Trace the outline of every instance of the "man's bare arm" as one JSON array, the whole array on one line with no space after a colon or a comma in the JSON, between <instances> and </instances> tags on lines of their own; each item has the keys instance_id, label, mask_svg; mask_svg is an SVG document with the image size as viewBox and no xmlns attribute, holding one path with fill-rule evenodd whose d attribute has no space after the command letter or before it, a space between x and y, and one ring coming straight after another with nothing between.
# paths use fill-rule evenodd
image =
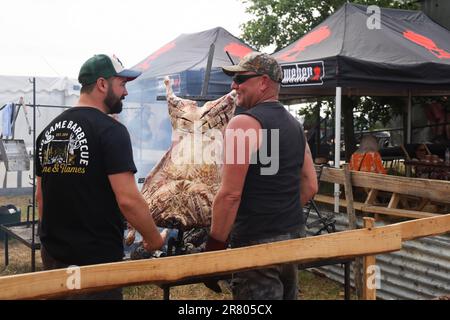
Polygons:
<instances>
[{"instance_id":1,"label":"man's bare arm","mask_svg":"<svg viewBox=\"0 0 450 320\"><path fill-rule=\"evenodd\" d=\"M305 148L305 153L303 166L301 172L301 178L300 193L301 205L304 206L309 200L313 198L318 191L318 184L317 177L310 149L307 142Z\"/></svg>"},{"instance_id":2,"label":"man's bare arm","mask_svg":"<svg viewBox=\"0 0 450 320\"><path fill-rule=\"evenodd\" d=\"M152 217L150 214L147 204L138 190L136 183L134 179L134 175L130 172L123 172L125 173L114 174L108 176L110 182L120 209L126 219L142 236L144 240L144 245L146 250L153 250L160 249L164 243L164 239L160 234Z\"/></svg>"},{"instance_id":3,"label":"man's bare arm","mask_svg":"<svg viewBox=\"0 0 450 320\"><path fill-rule=\"evenodd\" d=\"M259 135L261 127L259 122L250 116L242 115L233 118L228 125L225 135L224 146L226 159L233 159L232 163L225 163L223 167L221 186L213 202L213 211L211 229L210 235L215 239L224 242L226 241L236 218L236 215L241 201L241 197L249 165L249 154L256 151L259 147L261 139ZM254 130L257 139L249 142L246 146L240 146L236 143L235 134L237 129L248 130ZM238 164L236 160L237 152L245 152L246 163Z\"/></svg>"},{"instance_id":4,"label":"man's bare arm","mask_svg":"<svg viewBox=\"0 0 450 320\"><path fill-rule=\"evenodd\" d=\"M43 211L43 203L42 190L41 181L41 177L37 176L36 187L36 193L35 195L38 206L39 221L42 221Z\"/></svg>"}]
</instances>

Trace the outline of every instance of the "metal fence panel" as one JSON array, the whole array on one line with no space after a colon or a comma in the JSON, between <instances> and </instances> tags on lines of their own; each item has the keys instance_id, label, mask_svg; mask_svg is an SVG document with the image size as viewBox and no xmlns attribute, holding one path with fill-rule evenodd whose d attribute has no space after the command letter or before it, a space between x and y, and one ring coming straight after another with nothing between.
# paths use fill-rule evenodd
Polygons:
<instances>
[{"instance_id":1,"label":"metal fence panel","mask_svg":"<svg viewBox=\"0 0 450 320\"><path fill-rule=\"evenodd\" d=\"M401 251L385 254L376 255L376 263L380 270L380 286L377 290L377 298L386 299L432 299L438 297L450 295L450 235L443 235L441 236L429 237L403 242L403 247ZM344 283L344 269L342 265L323 266L314 270L337 282ZM343 231L348 229L348 220L347 215L342 213L336 216L336 231ZM308 222L313 221L318 218L317 213L311 210ZM308 236L312 236L316 230L314 228L307 231ZM387 224L381 222L376 222L376 226L382 226ZM362 227L362 219L358 218L358 226ZM353 274L353 268L351 282L354 287Z\"/></svg>"}]
</instances>

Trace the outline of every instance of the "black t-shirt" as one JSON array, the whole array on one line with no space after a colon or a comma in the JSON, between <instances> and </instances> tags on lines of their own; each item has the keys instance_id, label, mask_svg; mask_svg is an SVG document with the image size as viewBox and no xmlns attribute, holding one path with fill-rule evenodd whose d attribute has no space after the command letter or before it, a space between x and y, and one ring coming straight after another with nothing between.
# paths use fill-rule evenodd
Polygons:
<instances>
[{"instance_id":1,"label":"black t-shirt","mask_svg":"<svg viewBox=\"0 0 450 320\"><path fill-rule=\"evenodd\" d=\"M240 204L231 235L232 240L237 242L244 241L259 240L289 233L298 232L303 219L300 201L300 175L304 160L305 140L303 129L299 122L278 102L266 102L258 105L243 113L253 117L259 121L263 130L268 130L263 135L262 146L254 162L250 164L246 177Z\"/></svg>"},{"instance_id":2,"label":"black t-shirt","mask_svg":"<svg viewBox=\"0 0 450 320\"><path fill-rule=\"evenodd\" d=\"M89 107L74 107L64 112L52 121L37 138L36 149L36 172L41 178L43 201L43 213L41 235L42 244L53 258L68 265L82 265L120 261L123 256L123 229L124 221L107 175L125 172L136 172L129 134L125 126L97 109Z\"/></svg>"}]
</instances>

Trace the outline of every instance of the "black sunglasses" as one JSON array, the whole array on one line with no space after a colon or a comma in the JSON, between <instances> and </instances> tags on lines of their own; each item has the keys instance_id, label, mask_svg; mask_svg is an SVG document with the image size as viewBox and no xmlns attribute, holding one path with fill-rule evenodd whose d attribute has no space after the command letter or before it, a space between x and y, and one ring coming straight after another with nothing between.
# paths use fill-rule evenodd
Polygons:
<instances>
[{"instance_id":1,"label":"black sunglasses","mask_svg":"<svg viewBox=\"0 0 450 320\"><path fill-rule=\"evenodd\" d=\"M235 74L232 79L235 83L239 85L245 82L250 79L255 77L259 77L263 75L260 74Z\"/></svg>"}]
</instances>

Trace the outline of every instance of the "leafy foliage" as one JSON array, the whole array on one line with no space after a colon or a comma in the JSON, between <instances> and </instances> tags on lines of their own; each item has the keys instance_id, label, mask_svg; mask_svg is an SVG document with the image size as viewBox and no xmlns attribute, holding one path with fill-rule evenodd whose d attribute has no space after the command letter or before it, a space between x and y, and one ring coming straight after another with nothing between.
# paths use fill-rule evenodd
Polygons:
<instances>
[{"instance_id":1,"label":"leafy foliage","mask_svg":"<svg viewBox=\"0 0 450 320\"><path fill-rule=\"evenodd\" d=\"M355 99L354 103L358 104L355 110L354 115L355 127L362 131L372 129L376 126L383 126L387 124L392 117L393 114L401 114L402 108L406 103L403 98L395 97L363 97L360 101L358 97L352 97ZM309 102L299 112L300 115L305 117L305 127L312 127L316 122L316 118L317 102ZM322 117L333 118L334 98L321 98L321 107Z\"/></svg>"}]
</instances>

